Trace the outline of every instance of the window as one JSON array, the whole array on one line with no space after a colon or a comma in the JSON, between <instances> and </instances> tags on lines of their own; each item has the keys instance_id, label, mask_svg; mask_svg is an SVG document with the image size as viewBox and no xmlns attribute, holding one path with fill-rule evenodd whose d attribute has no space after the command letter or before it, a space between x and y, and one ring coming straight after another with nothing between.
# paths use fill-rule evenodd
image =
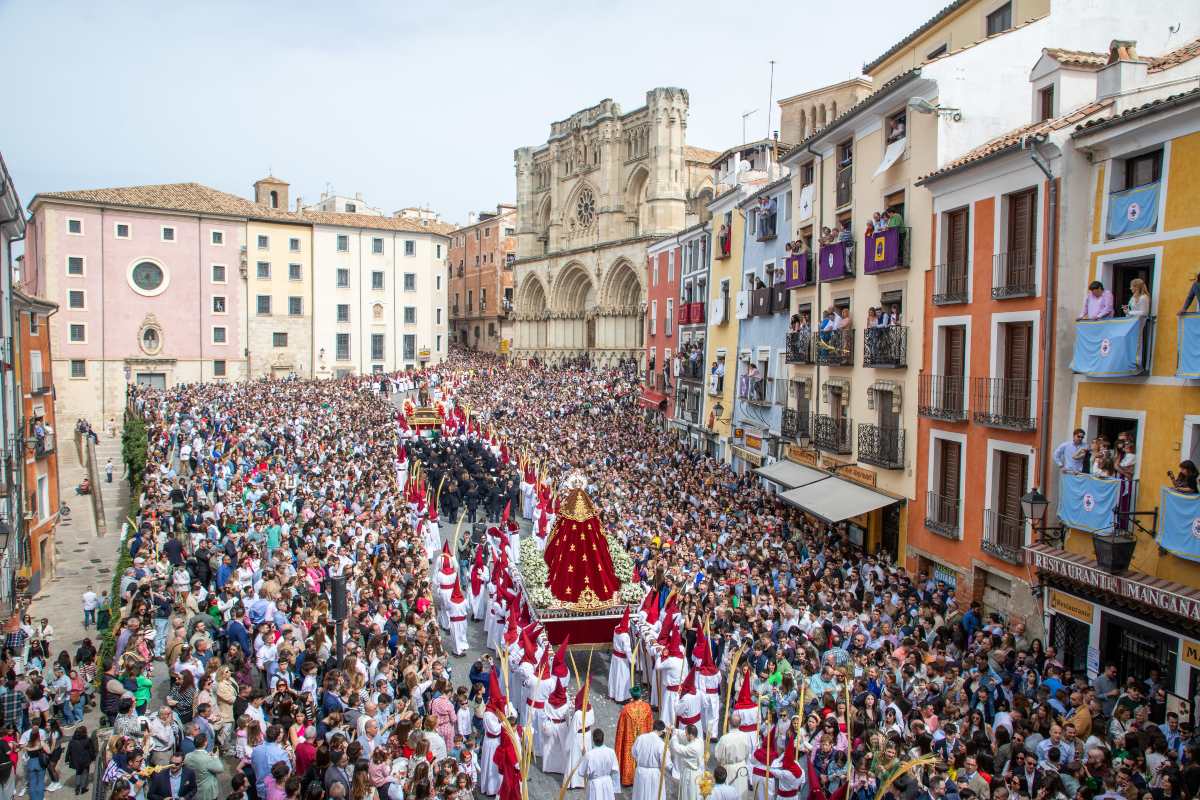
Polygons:
<instances>
[{"instance_id":1,"label":"window","mask_svg":"<svg viewBox=\"0 0 1200 800\"><path fill-rule=\"evenodd\" d=\"M930 60L942 56L948 52L948 44L942 44L927 54L925 59Z\"/></svg>"},{"instance_id":2,"label":"window","mask_svg":"<svg viewBox=\"0 0 1200 800\"><path fill-rule=\"evenodd\" d=\"M435 245L435 257L439 259L442 257L442 245L439 243Z\"/></svg>"},{"instance_id":3,"label":"window","mask_svg":"<svg viewBox=\"0 0 1200 800\"><path fill-rule=\"evenodd\" d=\"M416 291L416 275L413 273L403 273L403 291Z\"/></svg>"},{"instance_id":4,"label":"window","mask_svg":"<svg viewBox=\"0 0 1200 800\"><path fill-rule=\"evenodd\" d=\"M291 316L302 316L303 312L303 304L302 297L296 296L289 296L288 301L288 314Z\"/></svg>"},{"instance_id":5,"label":"window","mask_svg":"<svg viewBox=\"0 0 1200 800\"><path fill-rule=\"evenodd\" d=\"M664 329L664 334L669 337L672 333L674 305L672 297L666 300L666 313Z\"/></svg>"},{"instance_id":6,"label":"window","mask_svg":"<svg viewBox=\"0 0 1200 800\"><path fill-rule=\"evenodd\" d=\"M986 16L986 33L988 37L1005 31L1012 27L1012 7L1011 2L1007 2Z\"/></svg>"},{"instance_id":7,"label":"window","mask_svg":"<svg viewBox=\"0 0 1200 800\"><path fill-rule=\"evenodd\" d=\"M345 205L345 213L357 213L357 207L355 203L347 202Z\"/></svg>"},{"instance_id":8,"label":"window","mask_svg":"<svg viewBox=\"0 0 1200 800\"><path fill-rule=\"evenodd\" d=\"M226 377L226 360L214 360L213 365L213 373L214 377Z\"/></svg>"},{"instance_id":9,"label":"window","mask_svg":"<svg viewBox=\"0 0 1200 800\"><path fill-rule=\"evenodd\" d=\"M117 223L115 226L115 237L119 239L129 239L131 235L130 230L130 225L126 223Z\"/></svg>"},{"instance_id":10,"label":"window","mask_svg":"<svg viewBox=\"0 0 1200 800\"><path fill-rule=\"evenodd\" d=\"M405 334L403 338L403 358L409 360L415 358L416 347L415 346L415 335L411 334Z\"/></svg>"},{"instance_id":11,"label":"window","mask_svg":"<svg viewBox=\"0 0 1200 800\"><path fill-rule=\"evenodd\" d=\"M175 227L163 226L161 229L161 239L165 242L171 242L175 241Z\"/></svg>"},{"instance_id":12,"label":"window","mask_svg":"<svg viewBox=\"0 0 1200 800\"><path fill-rule=\"evenodd\" d=\"M435 291L441 291L441 275L435 275Z\"/></svg>"},{"instance_id":13,"label":"window","mask_svg":"<svg viewBox=\"0 0 1200 800\"><path fill-rule=\"evenodd\" d=\"M374 290L380 290L384 289L384 272L380 271L372 271L371 276L371 288Z\"/></svg>"},{"instance_id":14,"label":"window","mask_svg":"<svg viewBox=\"0 0 1200 800\"><path fill-rule=\"evenodd\" d=\"M67 274L71 276L84 276L84 258L80 256L67 256Z\"/></svg>"},{"instance_id":15,"label":"window","mask_svg":"<svg viewBox=\"0 0 1200 800\"><path fill-rule=\"evenodd\" d=\"M266 235L257 235L257 249L267 249L269 246L269 237Z\"/></svg>"},{"instance_id":16,"label":"window","mask_svg":"<svg viewBox=\"0 0 1200 800\"><path fill-rule=\"evenodd\" d=\"M371 336L371 356L372 360L379 361L385 359L385 338L384 334L374 333Z\"/></svg>"},{"instance_id":17,"label":"window","mask_svg":"<svg viewBox=\"0 0 1200 800\"><path fill-rule=\"evenodd\" d=\"M480 310L482 311L486 310L487 304L487 297L486 288L480 288Z\"/></svg>"},{"instance_id":18,"label":"window","mask_svg":"<svg viewBox=\"0 0 1200 800\"><path fill-rule=\"evenodd\" d=\"M404 256L411 256L415 255L415 241L411 240L405 240L404 245Z\"/></svg>"},{"instance_id":19,"label":"window","mask_svg":"<svg viewBox=\"0 0 1200 800\"><path fill-rule=\"evenodd\" d=\"M40 322L37 314L31 312L29 318L30 321L29 330L31 336L37 336L40 332Z\"/></svg>"},{"instance_id":20,"label":"window","mask_svg":"<svg viewBox=\"0 0 1200 800\"><path fill-rule=\"evenodd\" d=\"M226 313L226 297L224 296L216 295L212 297L212 313L222 314Z\"/></svg>"},{"instance_id":21,"label":"window","mask_svg":"<svg viewBox=\"0 0 1200 800\"><path fill-rule=\"evenodd\" d=\"M271 276L271 267L270 262L260 261L256 265L256 276L260 279L269 279Z\"/></svg>"},{"instance_id":22,"label":"window","mask_svg":"<svg viewBox=\"0 0 1200 800\"><path fill-rule=\"evenodd\" d=\"M435 308L435 325L442 325L442 313L443 309L440 307Z\"/></svg>"},{"instance_id":23,"label":"window","mask_svg":"<svg viewBox=\"0 0 1200 800\"><path fill-rule=\"evenodd\" d=\"M658 301L654 300L651 305L650 328L649 332L651 335L655 335L657 331Z\"/></svg>"},{"instance_id":24,"label":"window","mask_svg":"<svg viewBox=\"0 0 1200 800\"><path fill-rule=\"evenodd\" d=\"M435 338L435 350L440 353L442 349L442 336L438 334Z\"/></svg>"},{"instance_id":25,"label":"window","mask_svg":"<svg viewBox=\"0 0 1200 800\"><path fill-rule=\"evenodd\" d=\"M515 232L514 228L508 227L503 228L503 237L509 237L513 236Z\"/></svg>"},{"instance_id":26,"label":"window","mask_svg":"<svg viewBox=\"0 0 1200 800\"><path fill-rule=\"evenodd\" d=\"M87 378L86 361L77 359L70 361L70 378Z\"/></svg>"},{"instance_id":27,"label":"window","mask_svg":"<svg viewBox=\"0 0 1200 800\"><path fill-rule=\"evenodd\" d=\"M85 308L85 294L83 290L77 290L73 289L68 291L68 307L71 309L81 310Z\"/></svg>"},{"instance_id":28,"label":"window","mask_svg":"<svg viewBox=\"0 0 1200 800\"><path fill-rule=\"evenodd\" d=\"M162 293L167 288L167 274L159 263L149 260L135 262L131 265L128 275L130 286L137 292L145 296L155 296Z\"/></svg>"},{"instance_id":29,"label":"window","mask_svg":"<svg viewBox=\"0 0 1200 800\"><path fill-rule=\"evenodd\" d=\"M301 243L299 238L293 237L289 239L289 252L300 252L301 248Z\"/></svg>"},{"instance_id":30,"label":"window","mask_svg":"<svg viewBox=\"0 0 1200 800\"><path fill-rule=\"evenodd\" d=\"M86 334L86 324L82 323L72 323L69 327L69 341L73 343L85 343L87 339Z\"/></svg>"},{"instance_id":31,"label":"window","mask_svg":"<svg viewBox=\"0 0 1200 800\"><path fill-rule=\"evenodd\" d=\"M674 278L675 256L675 250L668 251L667 272L667 282L669 283L673 282Z\"/></svg>"},{"instance_id":32,"label":"window","mask_svg":"<svg viewBox=\"0 0 1200 800\"><path fill-rule=\"evenodd\" d=\"M496 333L495 324L494 322L488 322L488 337L495 337Z\"/></svg>"},{"instance_id":33,"label":"window","mask_svg":"<svg viewBox=\"0 0 1200 800\"><path fill-rule=\"evenodd\" d=\"M350 273L348 268L338 268L336 272L336 284L337 288L348 288L350 285Z\"/></svg>"},{"instance_id":34,"label":"window","mask_svg":"<svg viewBox=\"0 0 1200 800\"><path fill-rule=\"evenodd\" d=\"M226 265L214 264L211 267L211 279L213 283L226 283Z\"/></svg>"},{"instance_id":35,"label":"window","mask_svg":"<svg viewBox=\"0 0 1200 800\"><path fill-rule=\"evenodd\" d=\"M345 323L350 321L350 308L349 304L338 304L336 307L336 320L340 323Z\"/></svg>"},{"instance_id":36,"label":"window","mask_svg":"<svg viewBox=\"0 0 1200 800\"><path fill-rule=\"evenodd\" d=\"M288 268L288 276L290 281L298 281L302 280L302 265L298 263L289 263Z\"/></svg>"},{"instance_id":37,"label":"window","mask_svg":"<svg viewBox=\"0 0 1200 800\"><path fill-rule=\"evenodd\" d=\"M405 306L403 310L403 320L404 324L416 324L416 308L412 306Z\"/></svg>"},{"instance_id":38,"label":"window","mask_svg":"<svg viewBox=\"0 0 1200 800\"><path fill-rule=\"evenodd\" d=\"M1125 169L1123 189L1129 189L1159 181L1161 176L1163 152L1161 149L1127 158L1124 163Z\"/></svg>"},{"instance_id":39,"label":"window","mask_svg":"<svg viewBox=\"0 0 1200 800\"><path fill-rule=\"evenodd\" d=\"M1038 120L1047 120L1054 117L1054 86L1050 85L1038 91L1039 113Z\"/></svg>"},{"instance_id":40,"label":"window","mask_svg":"<svg viewBox=\"0 0 1200 800\"><path fill-rule=\"evenodd\" d=\"M83 235L83 224L81 219L67 219L67 233L73 235Z\"/></svg>"},{"instance_id":41,"label":"window","mask_svg":"<svg viewBox=\"0 0 1200 800\"><path fill-rule=\"evenodd\" d=\"M278 348L285 348L288 344L288 334L285 332L273 332L272 337L273 347Z\"/></svg>"},{"instance_id":42,"label":"window","mask_svg":"<svg viewBox=\"0 0 1200 800\"><path fill-rule=\"evenodd\" d=\"M227 340L227 329L223 326L214 326L212 329L212 344L225 344Z\"/></svg>"},{"instance_id":43,"label":"window","mask_svg":"<svg viewBox=\"0 0 1200 800\"><path fill-rule=\"evenodd\" d=\"M467 296L466 310L470 312L473 308L473 291L468 289Z\"/></svg>"},{"instance_id":44,"label":"window","mask_svg":"<svg viewBox=\"0 0 1200 800\"><path fill-rule=\"evenodd\" d=\"M384 240L380 237L376 237L372 239L372 254L383 254L384 250Z\"/></svg>"},{"instance_id":45,"label":"window","mask_svg":"<svg viewBox=\"0 0 1200 800\"><path fill-rule=\"evenodd\" d=\"M272 299L270 295L258 295L256 298L256 311L258 315L271 315L271 301Z\"/></svg>"},{"instance_id":46,"label":"window","mask_svg":"<svg viewBox=\"0 0 1200 800\"><path fill-rule=\"evenodd\" d=\"M349 237L346 235L337 235L336 240L336 250L339 252L349 252Z\"/></svg>"},{"instance_id":47,"label":"window","mask_svg":"<svg viewBox=\"0 0 1200 800\"><path fill-rule=\"evenodd\" d=\"M336 337L335 356L336 360L342 361L350 359L350 334L346 333L337 333Z\"/></svg>"},{"instance_id":48,"label":"window","mask_svg":"<svg viewBox=\"0 0 1200 800\"><path fill-rule=\"evenodd\" d=\"M210 233L210 240L212 245L217 246L222 246L224 243L224 235L223 231L217 230L212 230Z\"/></svg>"}]
</instances>

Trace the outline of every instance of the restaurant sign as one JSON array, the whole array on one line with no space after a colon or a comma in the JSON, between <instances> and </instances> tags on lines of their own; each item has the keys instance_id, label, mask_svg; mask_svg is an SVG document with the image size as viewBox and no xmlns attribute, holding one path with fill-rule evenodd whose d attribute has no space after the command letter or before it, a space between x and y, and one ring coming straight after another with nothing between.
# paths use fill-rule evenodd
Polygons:
<instances>
[{"instance_id":1,"label":"restaurant sign","mask_svg":"<svg viewBox=\"0 0 1200 800\"><path fill-rule=\"evenodd\" d=\"M1200 622L1200 600L1119 575L1114 575L1092 566L1052 555L1028 547L1035 568L1049 572L1078 583L1196 622Z\"/></svg>"},{"instance_id":2,"label":"restaurant sign","mask_svg":"<svg viewBox=\"0 0 1200 800\"><path fill-rule=\"evenodd\" d=\"M786 449L786 457L790 460L796 463L813 467L817 467L818 463L817 454L813 451L805 450L795 445L788 445Z\"/></svg>"}]
</instances>

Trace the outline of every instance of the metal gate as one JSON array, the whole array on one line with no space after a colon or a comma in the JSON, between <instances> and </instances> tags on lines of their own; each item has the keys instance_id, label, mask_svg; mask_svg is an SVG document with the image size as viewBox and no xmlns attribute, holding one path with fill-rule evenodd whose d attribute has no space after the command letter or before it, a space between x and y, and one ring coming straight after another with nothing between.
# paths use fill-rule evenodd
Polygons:
<instances>
[{"instance_id":1,"label":"metal gate","mask_svg":"<svg viewBox=\"0 0 1200 800\"><path fill-rule=\"evenodd\" d=\"M1104 613L1102 617L1102 647L1106 661L1117 663L1119 675L1122 680L1132 675L1140 679L1152 669L1159 670L1165 689L1174 692L1177 655L1177 640L1142 626Z\"/></svg>"},{"instance_id":2,"label":"metal gate","mask_svg":"<svg viewBox=\"0 0 1200 800\"><path fill-rule=\"evenodd\" d=\"M1059 658L1066 668L1078 673L1085 672L1087 664L1087 653L1091 626L1060 613L1052 616L1051 629L1051 639Z\"/></svg>"}]
</instances>

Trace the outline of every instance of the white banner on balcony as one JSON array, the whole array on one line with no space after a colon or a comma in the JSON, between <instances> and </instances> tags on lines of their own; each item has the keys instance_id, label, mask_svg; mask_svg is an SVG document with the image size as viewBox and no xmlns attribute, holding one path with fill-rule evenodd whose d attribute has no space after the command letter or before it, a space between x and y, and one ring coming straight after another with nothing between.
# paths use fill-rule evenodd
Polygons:
<instances>
[{"instance_id":1,"label":"white banner on balcony","mask_svg":"<svg viewBox=\"0 0 1200 800\"><path fill-rule=\"evenodd\" d=\"M879 165L873 174L874 178L878 176L889 169L901 156L905 150L906 142L906 137L902 137L889 144Z\"/></svg>"},{"instance_id":2,"label":"white banner on balcony","mask_svg":"<svg viewBox=\"0 0 1200 800\"><path fill-rule=\"evenodd\" d=\"M810 219L813 215L813 207L814 187L812 183L802 187L799 197L798 204L798 219L803 220Z\"/></svg>"},{"instance_id":3,"label":"white banner on balcony","mask_svg":"<svg viewBox=\"0 0 1200 800\"><path fill-rule=\"evenodd\" d=\"M736 297L736 318L740 320L745 319L749 316L750 292L746 291L739 291Z\"/></svg>"}]
</instances>

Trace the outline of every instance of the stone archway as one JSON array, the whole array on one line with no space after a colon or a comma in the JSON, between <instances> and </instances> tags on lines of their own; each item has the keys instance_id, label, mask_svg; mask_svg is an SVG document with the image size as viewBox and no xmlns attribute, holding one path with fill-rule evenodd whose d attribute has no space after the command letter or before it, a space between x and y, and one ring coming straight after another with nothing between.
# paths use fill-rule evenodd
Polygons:
<instances>
[{"instance_id":1,"label":"stone archway","mask_svg":"<svg viewBox=\"0 0 1200 800\"><path fill-rule=\"evenodd\" d=\"M517 341L516 346L520 349L538 349L546 346L548 334L548 302L545 287L541 279L536 275L528 275L519 283L515 306L519 321L515 331Z\"/></svg>"},{"instance_id":2,"label":"stone archway","mask_svg":"<svg viewBox=\"0 0 1200 800\"><path fill-rule=\"evenodd\" d=\"M642 235L649 231L652 227L649 217L649 205L646 200L649 173L644 165L638 165L627 182L623 200L626 219L631 225L631 235L635 236Z\"/></svg>"},{"instance_id":3,"label":"stone archway","mask_svg":"<svg viewBox=\"0 0 1200 800\"><path fill-rule=\"evenodd\" d=\"M557 281L553 306L554 311L573 316L577 315L581 317L596 307L595 288L591 276L582 264L572 263L565 268Z\"/></svg>"}]
</instances>

